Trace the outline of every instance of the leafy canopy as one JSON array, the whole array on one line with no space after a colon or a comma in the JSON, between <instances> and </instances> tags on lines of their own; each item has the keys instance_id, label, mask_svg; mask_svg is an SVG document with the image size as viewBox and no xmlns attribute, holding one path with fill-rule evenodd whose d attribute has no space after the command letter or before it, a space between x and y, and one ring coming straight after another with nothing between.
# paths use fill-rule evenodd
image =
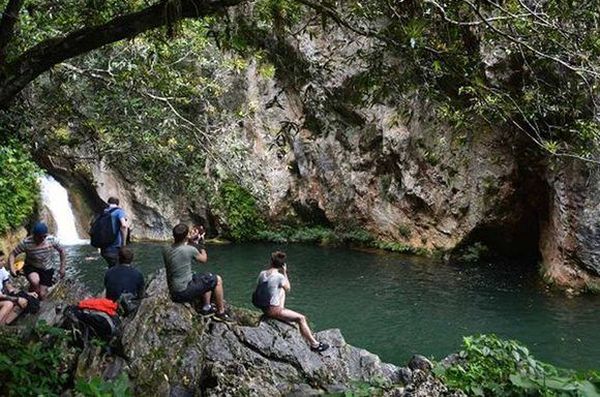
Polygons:
<instances>
[{"instance_id":1,"label":"leafy canopy","mask_svg":"<svg viewBox=\"0 0 600 397\"><path fill-rule=\"evenodd\" d=\"M28 151L21 145L13 141L0 145L0 234L22 225L30 214L37 202L38 190L38 181L39 169L32 160Z\"/></svg>"}]
</instances>

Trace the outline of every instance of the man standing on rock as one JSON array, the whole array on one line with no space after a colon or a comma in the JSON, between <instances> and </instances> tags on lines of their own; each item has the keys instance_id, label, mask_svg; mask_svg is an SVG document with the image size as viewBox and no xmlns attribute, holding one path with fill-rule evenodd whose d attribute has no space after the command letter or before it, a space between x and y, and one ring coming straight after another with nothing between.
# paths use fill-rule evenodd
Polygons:
<instances>
[{"instance_id":1,"label":"man standing on rock","mask_svg":"<svg viewBox=\"0 0 600 397\"><path fill-rule=\"evenodd\" d=\"M119 262L119 249L127 244L127 235L129 224L125 211L119 206L119 199L115 197L110 197L108 200L108 207L104 210L104 214L110 214L113 227L116 231L116 238L113 243L104 248L101 248L100 254L105 260L110 268L118 264Z\"/></svg>"},{"instance_id":2,"label":"man standing on rock","mask_svg":"<svg viewBox=\"0 0 600 397\"><path fill-rule=\"evenodd\" d=\"M20 253L25 253L25 265L23 270L30 284L30 290L37 293L40 300L44 299L48 292L48 288L53 285L53 281L54 269L52 268L53 252L55 250L59 253L60 259L60 264L59 275L61 279L65 276L66 258L64 249L56 237L48 234L48 228L46 224L42 222L37 222L32 231L32 235L27 237L19 243L9 256L9 266L12 274L16 274L15 263L15 259Z\"/></svg>"},{"instance_id":3,"label":"man standing on rock","mask_svg":"<svg viewBox=\"0 0 600 397\"><path fill-rule=\"evenodd\" d=\"M168 286L172 300L177 303L193 302L200 300L203 306L200 312L203 315L211 315L215 313L215 309L211 306L210 301L213 296L216 306L216 319L222 321L230 321L230 317L225 313L223 285L221 276L210 273L192 273L192 261L203 263L207 262L207 255L204 247L199 250L195 247L187 244L189 231L188 225L178 224L173 230L174 243L163 250L163 258L166 269Z\"/></svg>"}]
</instances>

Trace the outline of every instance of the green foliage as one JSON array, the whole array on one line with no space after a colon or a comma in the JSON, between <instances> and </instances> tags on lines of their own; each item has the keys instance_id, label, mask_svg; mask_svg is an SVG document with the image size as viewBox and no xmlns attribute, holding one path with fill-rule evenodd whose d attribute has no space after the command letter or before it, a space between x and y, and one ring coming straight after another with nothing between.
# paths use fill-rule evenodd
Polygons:
<instances>
[{"instance_id":1,"label":"green foliage","mask_svg":"<svg viewBox=\"0 0 600 397\"><path fill-rule=\"evenodd\" d=\"M476 242L461 250L461 252L459 255L459 260L463 262L470 263L474 263L482 260L485 256L489 254L489 250L487 246L480 242Z\"/></svg>"},{"instance_id":2,"label":"green foliage","mask_svg":"<svg viewBox=\"0 0 600 397\"><path fill-rule=\"evenodd\" d=\"M412 254L422 256L426 256L430 255L429 249L421 248L417 248L411 245L406 244L398 242L384 241L373 241L372 246L376 248L393 252Z\"/></svg>"},{"instance_id":3,"label":"green foliage","mask_svg":"<svg viewBox=\"0 0 600 397\"><path fill-rule=\"evenodd\" d=\"M302 9L300 4L293 0L258 0L255 9L259 20L263 22L274 26L293 25L299 22L302 15Z\"/></svg>"},{"instance_id":4,"label":"green foliage","mask_svg":"<svg viewBox=\"0 0 600 397\"><path fill-rule=\"evenodd\" d=\"M463 389L469 396L574 396L595 397L599 396L600 376L599 372L580 373L559 369L551 365L536 360L530 353L528 349L517 342L512 340L503 340L494 335L478 335L463 338L463 349L460 353L461 361L447 368L437 364L433 372L444 380L450 388Z\"/></svg>"},{"instance_id":5,"label":"green foliage","mask_svg":"<svg viewBox=\"0 0 600 397\"><path fill-rule=\"evenodd\" d=\"M227 232L228 236L237 241L249 241L257 239L260 232L266 228L257 205L256 199L244 188L232 181L226 181L221 185L219 197L214 203L215 207L223 211L227 222L228 228Z\"/></svg>"},{"instance_id":6,"label":"green foliage","mask_svg":"<svg viewBox=\"0 0 600 397\"><path fill-rule=\"evenodd\" d=\"M348 229L344 228L336 229L331 229L321 226L295 226L283 225L274 230L262 230L255 236L259 240L280 243L315 243L325 245L339 245L343 244L356 245L361 247L374 248L394 252L425 256L433 254L425 248L417 248L407 244L399 242L385 241L375 239L373 235L364 229ZM402 230L410 237L410 231L406 226Z\"/></svg>"},{"instance_id":7,"label":"green foliage","mask_svg":"<svg viewBox=\"0 0 600 397\"><path fill-rule=\"evenodd\" d=\"M402 224L398 226L398 231L401 236L405 238L410 238L412 233L410 227L409 227L406 225Z\"/></svg>"},{"instance_id":8,"label":"green foliage","mask_svg":"<svg viewBox=\"0 0 600 397\"><path fill-rule=\"evenodd\" d=\"M74 353L72 349L68 348L69 335L66 331L40 323L34 328L30 337L23 337L8 332L2 335L0 346L0 381L3 393L9 396L59 396L70 379L70 359L72 363Z\"/></svg>"},{"instance_id":9,"label":"green foliage","mask_svg":"<svg viewBox=\"0 0 600 397\"><path fill-rule=\"evenodd\" d=\"M122 14L139 10L147 5L146 1L136 0L106 0L102 1L88 0L71 0L58 3L51 0L29 0L20 12L18 28L15 39L11 41L8 50L8 61L17 56L23 51L44 40L66 34L74 30L88 26L98 25L104 23L117 16ZM7 2L6 0L1 0L0 9L4 10Z\"/></svg>"},{"instance_id":10,"label":"green foliage","mask_svg":"<svg viewBox=\"0 0 600 397\"><path fill-rule=\"evenodd\" d=\"M86 397L129 397L133 396L128 377L126 373L123 373L113 381L105 381L98 377L95 377L89 381L82 379L77 379L75 386L75 391L80 395Z\"/></svg>"},{"instance_id":11,"label":"green foliage","mask_svg":"<svg viewBox=\"0 0 600 397\"><path fill-rule=\"evenodd\" d=\"M364 229L360 228L352 228L348 229L344 228L339 231L338 235L340 240L361 245L367 246L371 246L375 239L371 233Z\"/></svg>"},{"instance_id":12,"label":"green foliage","mask_svg":"<svg viewBox=\"0 0 600 397\"><path fill-rule=\"evenodd\" d=\"M38 194L38 184L37 179L39 175L38 167L33 162L25 148L13 142L0 146L0 234L22 225L31 214L36 203Z\"/></svg>"},{"instance_id":13,"label":"green foliage","mask_svg":"<svg viewBox=\"0 0 600 397\"><path fill-rule=\"evenodd\" d=\"M321 226L307 227L306 226L296 227L284 225L275 230L263 230L258 235L258 239L268 241L280 243L288 242L297 243L311 243L330 244L339 241L339 238L333 230Z\"/></svg>"}]
</instances>

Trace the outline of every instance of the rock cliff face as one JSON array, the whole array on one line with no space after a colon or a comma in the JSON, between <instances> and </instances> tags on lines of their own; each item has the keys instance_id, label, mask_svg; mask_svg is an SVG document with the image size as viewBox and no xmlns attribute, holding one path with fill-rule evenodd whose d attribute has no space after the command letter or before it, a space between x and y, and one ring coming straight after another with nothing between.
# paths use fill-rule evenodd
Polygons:
<instances>
[{"instance_id":1,"label":"rock cliff face","mask_svg":"<svg viewBox=\"0 0 600 397\"><path fill-rule=\"evenodd\" d=\"M368 231L379 240L398 242L418 248L451 252L474 243L483 243L493 252L539 262L548 280L564 286L590 287L600 272L600 242L597 238L597 171L574 160L557 161L543 158L531 148L531 143L520 133L479 124L456 127L449 116L416 92L398 99L365 104L354 99L363 94L352 87L357 78L372 72L357 54L375 54L379 49L368 39L348 36L348 32L332 27L311 29L284 42L272 37L264 39L276 68L274 78L263 75L255 60L249 60L244 72L225 70L217 72L226 92L218 113L228 115L218 138L211 144L217 158L230 159L226 164L212 164L208 158L206 169L224 168L239 177L241 183L259 199L269 220L274 224L286 219L299 219L305 223ZM202 197L189 203L179 198L148 191L140 182L130 180L126 170L110 170L99 160L89 164L54 161L48 158L40 162L70 188L84 223L109 195L119 195L135 226L133 233L136 238L167 239L172 225L180 221L203 220L208 224L227 225L228 220L222 216L214 223L211 218L211 209ZM212 48L214 58L229 56ZM401 60L387 59L392 64L401 67Z\"/></svg>"},{"instance_id":2,"label":"rock cliff face","mask_svg":"<svg viewBox=\"0 0 600 397\"><path fill-rule=\"evenodd\" d=\"M81 161L72 159L72 157L46 156L37 157L41 165L66 187L69 192L69 199L76 215L77 225L80 236L87 237L90 223L94 216L104 208L109 197L114 196L119 198L121 207L125 209L131 223L131 234L134 239L143 240L166 240L171 238L171 231L173 226L181 221L185 222L196 221L206 217L205 212L191 214L189 207L177 197L170 197L164 194L156 192L150 192L141 183L131 180L125 175L109 167L100 159Z\"/></svg>"},{"instance_id":3,"label":"rock cliff face","mask_svg":"<svg viewBox=\"0 0 600 397\"><path fill-rule=\"evenodd\" d=\"M348 345L338 330L320 331L316 337L331 344L331 348L321 354L312 352L294 326L272 320L260 321L257 313L234 309L235 324L225 324L200 317L190 306L172 303L169 298L163 271L151 283L147 291L148 295L133 318L124 323L121 342L126 359L90 363L80 360L78 372L89 374L117 375L116 366L128 373L138 395L173 396L239 396L317 395L326 392L339 392L353 388L359 383L378 382L388 388L389 395L433 396L462 394L450 391L430 374L430 368L419 367L415 360L411 368L401 368L381 362L378 357L362 349Z\"/></svg>"},{"instance_id":4,"label":"rock cliff face","mask_svg":"<svg viewBox=\"0 0 600 397\"><path fill-rule=\"evenodd\" d=\"M600 186L600 175L595 167L586 166L580 163L566 162L561 162L553 171L548 173L548 184L551 188L549 194L548 215L542 223L540 243L540 247L544 260L544 271L549 279L563 285L581 288L585 287L596 292L600 290L598 279L600 275L600 231L598 227L598 221L600 214L600 197L598 193Z\"/></svg>"}]
</instances>

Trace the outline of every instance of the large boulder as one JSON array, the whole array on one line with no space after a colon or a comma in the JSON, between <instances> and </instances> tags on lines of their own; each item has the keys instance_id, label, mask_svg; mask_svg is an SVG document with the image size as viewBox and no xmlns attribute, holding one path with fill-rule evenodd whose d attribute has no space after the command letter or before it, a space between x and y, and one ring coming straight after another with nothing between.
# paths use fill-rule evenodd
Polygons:
<instances>
[{"instance_id":1,"label":"large boulder","mask_svg":"<svg viewBox=\"0 0 600 397\"><path fill-rule=\"evenodd\" d=\"M168 296L164 271L159 273L147 290L148 295L133 318L125 320L121 342L128 365L118 365L129 374L137 395L176 396L202 396L245 395L255 396L300 395L313 395L338 392L351 389L358 384L386 385L389 395L404 395L424 388L419 384L407 384L406 370L380 361L379 357L365 350L347 344L339 330L333 329L317 333L317 338L330 344L331 348L322 353L312 352L295 326L278 321L261 319L260 314L243 309L231 309L237 323L227 324L200 317L191 306L173 303ZM430 374L415 377L431 389L431 393L424 392L416 395L448 395L445 386Z\"/></svg>"}]
</instances>

